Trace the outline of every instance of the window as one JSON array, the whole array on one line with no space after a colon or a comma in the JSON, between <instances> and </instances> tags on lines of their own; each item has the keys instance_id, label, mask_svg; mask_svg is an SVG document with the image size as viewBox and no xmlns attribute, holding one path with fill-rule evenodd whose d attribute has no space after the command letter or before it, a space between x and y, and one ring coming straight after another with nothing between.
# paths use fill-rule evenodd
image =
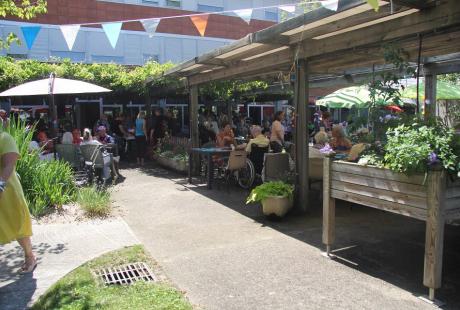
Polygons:
<instances>
[{"instance_id":1,"label":"window","mask_svg":"<svg viewBox=\"0 0 460 310\"><path fill-rule=\"evenodd\" d=\"M266 10L265 13L265 19L268 20L278 22L278 13L274 11L272 11Z\"/></svg>"},{"instance_id":2,"label":"window","mask_svg":"<svg viewBox=\"0 0 460 310\"><path fill-rule=\"evenodd\" d=\"M51 57L55 57L61 59L69 59L73 62L84 62L86 57L84 52L80 52L62 51L50 51L50 55Z\"/></svg>"},{"instance_id":3,"label":"window","mask_svg":"<svg viewBox=\"0 0 460 310\"><path fill-rule=\"evenodd\" d=\"M181 0L166 0L166 6L175 7L180 8L181 6Z\"/></svg>"},{"instance_id":4,"label":"window","mask_svg":"<svg viewBox=\"0 0 460 310\"><path fill-rule=\"evenodd\" d=\"M92 55L92 61L98 63L124 63L124 57L122 56L112 56L96 55Z\"/></svg>"},{"instance_id":5,"label":"window","mask_svg":"<svg viewBox=\"0 0 460 310\"><path fill-rule=\"evenodd\" d=\"M27 56L29 55L25 54L9 54L8 52L7 56L15 59L27 59Z\"/></svg>"},{"instance_id":6,"label":"window","mask_svg":"<svg viewBox=\"0 0 460 310\"><path fill-rule=\"evenodd\" d=\"M147 54L143 54L143 62L145 63L149 61L152 61L159 62L159 55Z\"/></svg>"},{"instance_id":7,"label":"window","mask_svg":"<svg viewBox=\"0 0 460 310\"><path fill-rule=\"evenodd\" d=\"M224 10L224 8L223 7L208 5L198 4L197 11L202 12L220 12Z\"/></svg>"},{"instance_id":8,"label":"window","mask_svg":"<svg viewBox=\"0 0 460 310\"><path fill-rule=\"evenodd\" d=\"M157 0L142 0L142 3L146 4L155 5L159 5L159 1Z\"/></svg>"}]
</instances>

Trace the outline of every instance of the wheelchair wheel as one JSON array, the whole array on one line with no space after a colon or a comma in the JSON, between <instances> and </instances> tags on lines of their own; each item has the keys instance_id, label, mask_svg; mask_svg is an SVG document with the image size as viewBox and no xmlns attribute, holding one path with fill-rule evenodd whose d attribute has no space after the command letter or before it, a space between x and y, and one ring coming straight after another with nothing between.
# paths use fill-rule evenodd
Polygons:
<instances>
[{"instance_id":1,"label":"wheelchair wheel","mask_svg":"<svg viewBox=\"0 0 460 310\"><path fill-rule=\"evenodd\" d=\"M255 170L252 162L248 159L246 161L246 167L237 171L237 176L238 185L243 188L247 189L251 188L255 178Z\"/></svg>"}]
</instances>

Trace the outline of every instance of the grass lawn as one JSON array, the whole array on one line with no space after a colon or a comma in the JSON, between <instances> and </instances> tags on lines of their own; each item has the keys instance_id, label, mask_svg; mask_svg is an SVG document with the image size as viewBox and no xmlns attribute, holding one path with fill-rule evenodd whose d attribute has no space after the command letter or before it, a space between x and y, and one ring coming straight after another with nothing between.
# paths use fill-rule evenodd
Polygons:
<instances>
[{"instance_id":1,"label":"grass lawn","mask_svg":"<svg viewBox=\"0 0 460 310\"><path fill-rule=\"evenodd\" d=\"M66 309L70 310L79 309L162 309L174 310L192 309L191 305L180 292L166 284L157 284L144 282L140 281L132 285L124 286L105 286L94 279L91 273L90 269L97 269L104 266L114 266L128 263L139 262L151 263L151 259L145 252L142 246L133 246L109 253L93 260L77 268L61 279L55 284L33 305L32 309L38 310L51 309Z\"/></svg>"}]
</instances>

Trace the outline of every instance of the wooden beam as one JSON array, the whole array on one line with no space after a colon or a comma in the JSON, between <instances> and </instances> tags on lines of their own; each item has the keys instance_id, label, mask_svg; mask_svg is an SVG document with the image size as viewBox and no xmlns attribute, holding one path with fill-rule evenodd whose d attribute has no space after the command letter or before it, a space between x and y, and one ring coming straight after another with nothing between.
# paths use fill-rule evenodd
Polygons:
<instances>
[{"instance_id":1,"label":"wooden beam","mask_svg":"<svg viewBox=\"0 0 460 310\"><path fill-rule=\"evenodd\" d=\"M335 241L335 198L331 198L331 176L332 172L331 168L332 160L332 156L326 156L323 161L323 218L322 241L327 247L326 253L329 257L331 251L331 247Z\"/></svg>"},{"instance_id":2,"label":"wooden beam","mask_svg":"<svg viewBox=\"0 0 460 310\"><path fill-rule=\"evenodd\" d=\"M317 9L307 13L291 19L279 24L270 27L255 33L254 42L261 43L270 43L282 40L286 40L286 38L282 38L284 34L288 32L303 26L309 24L316 22L331 16L339 14L342 12L350 10L350 14L354 13L352 9L366 5L363 1L357 0L346 0L340 2L337 12L321 7Z\"/></svg>"},{"instance_id":3,"label":"wooden beam","mask_svg":"<svg viewBox=\"0 0 460 310\"><path fill-rule=\"evenodd\" d=\"M460 7L457 1L453 0L448 0L448 2L429 10L416 13L387 22L352 31L345 34L318 40L311 40L303 44L304 53L303 57L309 57L356 48L367 45L378 43L382 43L397 39L401 39L418 33L429 32L445 27L450 27L460 25Z\"/></svg>"},{"instance_id":4,"label":"wooden beam","mask_svg":"<svg viewBox=\"0 0 460 310\"><path fill-rule=\"evenodd\" d=\"M436 0L393 0L394 4L395 4L408 7L420 9L424 9L436 6L436 4L440 1Z\"/></svg>"},{"instance_id":5,"label":"wooden beam","mask_svg":"<svg viewBox=\"0 0 460 310\"><path fill-rule=\"evenodd\" d=\"M460 60L455 63L437 64L426 64L424 65L424 69L425 73L434 74L441 74L456 73L460 72Z\"/></svg>"},{"instance_id":6,"label":"wooden beam","mask_svg":"<svg viewBox=\"0 0 460 310\"><path fill-rule=\"evenodd\" d=\"M437 86L436 79L437 81L436 74L430 73L425 73L425 94L423 104L423 111L425 119L427 119L431 116L437 116L436 113L436 104L437 106L436 99L436 90Z\"/></svg>"},{"instance_id":7,"label":"wooden beam","mask_svg":"<svg viewBox=\"0 0 460 310\"><path fill-rule=\"evenodd\" d=\"M307 124L309 120L307 105L308 105L308 94L309 90L308 81L308 65L306 60L299 60L296 66L296 80L294 90L294 94L297 117L296 118L295 136L296 158L296 164L297 186L296 191L297 195L296 204L300 211L304 212L307 210L309 193L309 189L308 140L308 129Z\"/></svg>"},{"instance_id":8,"label":"wooden beam","mask_svg":"<svg viewBox=\"0 0 460 310\"><path fill-rule=\"evenodd\" d=\"M218 70L213 72L196 75L189 77L190 85L200 84L215 80L227 78L236 78L241 74L245 75L249 75L255 72L279 66L288 63L292 63L293 59L293 55L290 49L274 54L270 54L265 57L258 58L254 60L245 62L240 62L240 64L226 69Z\"/></svg>"},{"instance_id":9,"label":"wooden beam","mask_svg":"<svg viewBox=\"0 0 460 310\"><path fill-rule=\"evenodd\" d=\"M443 254L444 233L445 217L445 192L446 176L444 170L438 170L436 171L429 171L427 179L427 194L428 212L426 222L425 254L424 271L424 278L423 283L430 289L429 298L434 301L434 290L441 287Z\"/></svg>"},{"instance_id":10,"label":"wooden beam","mask_svg":"<svg viewBox=\"0 0 460 310\"><path fill-rule=\"evenodd\" d=\"M190 125L190 136L192 147L196 148L200 146L199 143L198 117L199 96L198 98L199 91L198 85L189 85L190 99L189 115ZM190 160L193 161L193 167L197 170L199 166L199 159L198 154L194 153L194 157Z\"/></svg>"},{"instance_id":11,"label":"wooden beam","mask_svg":"<svg viewBox=\"0 0 460 310\"><path fill-rule=\"evenodd\" d=\"M329 23L310 29L300 32L290 36L289 40L290 44L294 44L306 39L311 38L325 34L334 32L338 31L357 25L376 20L377 19L391 15L391 10L390 5L385 5L380 7L378 13L373 10L368 10L364 12L357 14L351 16L347 18L335 20ZM406 10L406 8L399 8L396 12L400 12Z\"/></svg>"}]
</instances>

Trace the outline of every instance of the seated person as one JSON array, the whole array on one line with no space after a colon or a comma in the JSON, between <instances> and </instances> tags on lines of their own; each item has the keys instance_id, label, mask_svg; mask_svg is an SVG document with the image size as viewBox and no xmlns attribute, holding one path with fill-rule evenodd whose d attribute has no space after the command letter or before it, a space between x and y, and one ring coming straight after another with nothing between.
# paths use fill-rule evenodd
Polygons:
<instances>
[{"instance_id":1,"label":"seated person","mask_svg":"<svg viewBox=\"0 0 460 310\"><path fill-rule=\"evenodd\" d=\"M54 151L54 144L52 140L50 139L48 139L47 135L44 131L40 131L37 135L38 143L40 148L42 148L42 154L46 154L53 153Z\"/></svg>"},{"instance_id":2,"label":"seated person","mask_svg":"<svg viewBox=\"0 0 460 310\"><path fill-rule=\"evenodd\" d=\"M99 126L96 134L97 140L98 141L103 144L114 144L115 142L114 138L107 134L107 130L105 126Z\"/></svg>"},{"instance_id":3,"label":"seated person","mask_svg":"<svg viewBox=\"0 0 460 310\"><path fill-rule=\"evenodd\" d=\"M235 141L233 131L229 123L224 123L222 129L217 136L217 147L229 147L236 144Z\"/></svg>"},{"instance_id":4,"label":"seated person","mask_svg":"<svg viewBox=\"0 0 460 310\"><path fill-rule=\"evenodd\" d=\"M251 153L251 148L253 144L254 144L260 147L266 147L268 146L270 141L269 140L266 136L262 134L262 128L259 126L252 126L251 130L251 134L253 138L248 142L245 149L247 153Z\"/></svg>"},{"instance_id":5,"label":"seated person","mask_svg":"<svg viewBox=\"0 0 460 310\"><path fill-rule=\"evenodd\" d=\"M112 164L112 157L107 151L103 150L102 151L102 156L104 167L102 173L102 175L103 179L107 180L110 176L110 170L115 176L117 175L115 170ZM89 128L85 128L83 132L83 140L80 145L103 145L98 139L91 136L91 132Z\"/></svg>"},{"instance_id":6,"label":"seated person","mask_svg":"<svg viewBox=\"0 0 460 310\"><path fill-rule=\"evenodd\" d=\"M62 144L72 144L73 140L73 137L71 132L67 131L63 134L61 141Z\"/></svg>"},{"instance_id":7,"label":"seated person","mask_svg":"<svg viewBox=\"0 0 460 310\"><path fill-rule=\"evenodd\" d=\"M89 128L85 128L83 132L83 136L82 140L81 145L91 144L95 144L100 145L101 143L92 137L91 132Z\"/></svg>"},{"instance_id":8,"label":"seated person","mask_svg":"<svg viewBox=\"0 0 460 310\"><path fill-rule=\"evenodd\" d=\"M324 148L327 145L329 138L326 132L324 131L320 131L314 136L315 144L311 147L309 147L309 157L312 158L322 158L326 155L325 154L320 152L320 150Z\"/></svg>"},{"instance_id":9,"label":"seated person","mask_svg":"<svg viewBox=\"0 0 460 310\"><path fill-rule=\"evenodd\" d=\"M80 134L80 129L76 128L72 130L72 144L76 145L80 145L82 141L81 132Z\"/></svg>"},{"instance_id":10,"label":"seated person","mask_svg":"<svg viewBox=\"0 0 460 310\"><path fill-rule=\"evenodd\" d=\"M334 151L339 152L347 152L351 149L352 145L349 139L345 137L345 133L342 126L340 125L335 125L332 130L332 137L330 145Z\"/></svg>"}]
</instances>

